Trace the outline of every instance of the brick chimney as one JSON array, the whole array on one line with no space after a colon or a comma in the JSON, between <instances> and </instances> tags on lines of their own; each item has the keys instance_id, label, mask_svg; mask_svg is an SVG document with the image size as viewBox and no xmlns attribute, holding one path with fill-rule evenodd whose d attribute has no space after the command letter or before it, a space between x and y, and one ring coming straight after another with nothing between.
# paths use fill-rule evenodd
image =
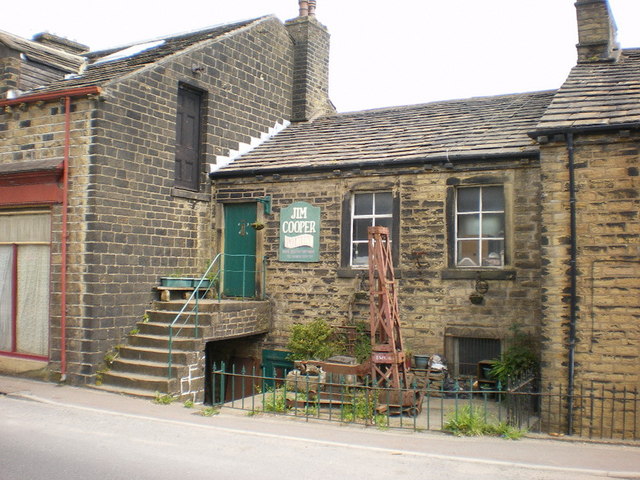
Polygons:
<instances>
[{"instance_id":1,"label":"brick chimney","mask_svg":"<svg viewBox=\"0 0 640 480\"><path fill-rule=\"evenodd\" d=\"M620 52L616 37L617 28L607 0L578 0L575 4L577 16L579 41L577 46L578 54L578 63L611 62L617 61Z\"/></svg>"},{"instance_id":2,"label":"brick chimney","mask_svg":"<svg viewBox=\"0 0 640 480\"><path fill-rule=\"evenodd\" d=\"M329 58L330 36L326 27L318 22L315 16L316 0L299 0L299 16L285 23L287 29L294 42L293 104L292 121L306 121L311 120L321 115L335 111L329 99L328 93L329 75Z\"/></svg>"},{"instance_id":3,"label":"brick chimney","mask_svg":"<svg viewBox=\"0 0 640 480\"><path fill-rule=\"evenodd\" d=\"M20 80L21 66L20 53L3 44L0 39L0 99L6 98L9 91L18 89Z\"/></svg>"}]
</instances>

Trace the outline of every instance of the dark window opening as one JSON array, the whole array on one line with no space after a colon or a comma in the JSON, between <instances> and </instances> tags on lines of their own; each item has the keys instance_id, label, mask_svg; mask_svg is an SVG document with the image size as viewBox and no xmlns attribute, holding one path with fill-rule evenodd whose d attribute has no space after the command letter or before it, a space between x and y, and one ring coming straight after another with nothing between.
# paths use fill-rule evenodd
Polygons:
<instances>
[{"instance_id":1,"label":"dark window opening","mask_svg":"<svg viewBox=\"0 0 640 480\"><path fill-rule=\"evenodd\" d=\"M447 343L447 351L446 356L449 363L449 372L455 376L475 376L477 373L477 363L484 360L492 360L498 358L501 352L501 344L500 339L464 337L450 337Z\"/></svg>"},{"instance_id":2,"label":"dark window opening","mask_svg":"<svg viewBox=\"0 0 640 480\"><path fill-rule=\"evenodd\" d=\"M178 102L176 118L176 145L175 168L175 186L195 191L199 191L201 166L200 155L200 144L202 93L185 87L180 87L178 91Z\"/></svg>"}]
</instances>

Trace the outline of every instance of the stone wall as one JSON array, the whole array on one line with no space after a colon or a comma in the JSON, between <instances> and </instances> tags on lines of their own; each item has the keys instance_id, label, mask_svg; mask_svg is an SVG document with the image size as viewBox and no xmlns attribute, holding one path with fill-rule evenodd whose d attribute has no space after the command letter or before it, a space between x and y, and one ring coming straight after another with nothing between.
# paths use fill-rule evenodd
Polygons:
<instances>
[{"instance_id":1,"label":"stone wall","mask_svg":"<svg viewBox=\"0 0 640 480\"><path fill-rule=\"evenodd\" d=\"M104 93L104 100L94 114L94 136L91 154L92 185L87 194L92 213L87 216L87 250L85 283L88 323L85 337L97 340L94 344L86 341L84 350L85 364L93 366L99 364L100 357L114 343L118 343L141 316L152 299L152 289L160 277L174 274L197 275L203 272L213 256L211 241L210 183L207 178L208 163L213 163L216 155L226 155L241 142L248 143L291 113L291 41L281 23L270 18L257 26L227 36L209 46L196 48L111 85ZM203 92L201 184L198 192L174 188L175 123L178 85L187 85ZM202 66L202 70L194 73L193 65Z\"/></svg>"},{"instance_id":2,"label":"stone wall","mask_svg":"<svg viewBox=\"0 0 640 480\"><path fill-rule=\"evenodd\" d=\"M640 387L640 241L640 183L638 179L640 135L626 131L607 135L575 135L575 162L577 229L577 300L575 362L575 381L577 386L596 387L603 385L620 389ZM544 230L542 238L545 261L543 272L543 331L544 345L543 382L567 385L570 305L569 247L570 233L568 179L568 148L562 138L556 141L542 146L543 195L542 199Z\"/></svg>"},{"instance_id":3,"label":"stone wall","mask_svg":"<svg viewBox=\"0 0 640 480\"><path fill-rule=\"evenodd\" d=\"M206 325L202 325L203 329L202 336L204 342L224 340L235 338L258 335L266 333L270 331L272 326L272 315L271 306L268 301L248 301L226 302L213 305L210 324Z\"/></svg>"},{"instance_id":4,"label":"stone wall","mask_svg":"<svg viewBox=\"0 0 640 480\"><path fill-rule=\"evenodd\" d=\"M282 23L275 18L269 17L257 23L163 60L105 86L99 99L73 100L72 109L68 238L67 356L69 381L80 383L90 382L105 353L125 338L153 299L153 289L161 277L178 273L192 275L202 273L213 256L208 164L269 131L275 124L291 118L293 56L292 40ZM64 146L64 110L58 101L13 108L11 112L0 114L0 163L58 159L62 162ZM203 94L201 179L199 191L182 190L174 187L177 94L180 84L197 89ZM61 229L60 206L54 205L52 245L51 369L59 369L60 255Z\"/></svg>"},{"instance_id":5,"label":"stone wall","mask_svg":"<svg viewBox=\"0 0 640 480\"><path fill-rule=\"evenodd\" d=\"M436 167L336 172L215 180L215 198L219 204L272 195L273 215L264 217L265 229L258 231L258 249L267 256L266 293L274 302L274 329L267 339L266 348L282 348L287 344L289 330L294 323L323 318L335 324L348 324L357 321L368 321L368 283L366 270L352 270L341 264L343 211L347 206L345 199L354 191L392 191L399 201L399 257L396 267L399 289L400 320L406 347L416 353L444 353L446 337L470 336L505 340L513 323L521 323L527 332L539 333L540 309L540 253L539 249L540 221L538 202L540 187L539 170L535 163L515 160L481 170L464 165L448 170ZM482 305L472 305L468 297L474 290L478 272L449 267L447 218L452 187L461 182L486 181L487 177L504 184L509 207L507 212L509 265L504 269L479 272L488 279L489 289ZM279 211L295 201L304 201L321 208L320 261L315 263L287 263L278 261ZM217 224L220 239L222 226Z\"/></svg>"},{"instance_id":6,"label":"stone wall","mask_svg":"<svg viewBox=\"0 0 640 480\"><path fill-rule=\"evenodd\" d=\"M84 243L86 232L85 217L87 213L86 194L89 182L87 160L91 138L91 117L94 104L91 100L74 100L71 105L70 126L69 174L68 243L67 296L67 361L76 364L71 370L81 370L85 336L81 326L86 318L84 299L85 287L82 279L86 271ZM58 160L61 164L64 158L65 118L64 105L58 101L31 104L6 110L0 116L0 163L31 162L37 165L39 161ZM51 211L51 254L50 313L50 370L60 371L61 349L61 272L62 206L58 204L48 205Z\"/></svg>"}]
</instances>

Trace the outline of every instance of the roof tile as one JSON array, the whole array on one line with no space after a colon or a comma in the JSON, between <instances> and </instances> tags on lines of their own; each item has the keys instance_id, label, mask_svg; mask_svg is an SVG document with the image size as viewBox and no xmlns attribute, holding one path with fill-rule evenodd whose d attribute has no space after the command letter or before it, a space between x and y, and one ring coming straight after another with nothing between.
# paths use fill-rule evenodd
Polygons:
<instances>
[{"instance_id":1,"label":"roof tile","mask_svg":"<svg viewBox=\"0 0 640 480\"><path fill-rule=\"evenodd\" d=\"M222 175L254 174L262 170L344 167L352 165L364 166L381 162L415 159L427 160L437 157L449 157L453 160L463 157L512 154L516 157L524 152L538 152L538 147L527 134L536 124L550 102L555 92L549 91L457 100L340 114L320 118L313 122L292 124L270 140L220 170Z\"/></svg>"}]
</instances>

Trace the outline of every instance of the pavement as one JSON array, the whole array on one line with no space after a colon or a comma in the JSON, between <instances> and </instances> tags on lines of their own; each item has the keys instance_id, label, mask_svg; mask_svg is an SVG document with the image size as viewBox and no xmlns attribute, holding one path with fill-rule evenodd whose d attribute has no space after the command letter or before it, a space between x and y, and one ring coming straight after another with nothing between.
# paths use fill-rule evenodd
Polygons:
<instances>
[{"instance_id":1,"label":"pavement","mask_svg":"<svg viewBox=\"0 0 640 480\"><path fill-rule=\"evenodd\" d=\"M181 404L157 405L148 400L106 392L87 387L77 387L22 378L0 375L0 394L12 398L40 402L72 409L80 409L174 424L178 429L181 424L197 425L248 435L294 439L301 442L330 445L343 445L349 448L373 449L427 457L444 458L467 462L513 466L590 477L640 479L640 442L630 442L619 444L593 442L573 437L558 439L543 437L530 437L517 441L486 437L461 438L436 432L381 430L370 427L350 426L263 414L250 416L244 411L223 407L218 415L210 418L199 414L204 406L198 405L190 409Z\"/></svg>"}]
</instances>

